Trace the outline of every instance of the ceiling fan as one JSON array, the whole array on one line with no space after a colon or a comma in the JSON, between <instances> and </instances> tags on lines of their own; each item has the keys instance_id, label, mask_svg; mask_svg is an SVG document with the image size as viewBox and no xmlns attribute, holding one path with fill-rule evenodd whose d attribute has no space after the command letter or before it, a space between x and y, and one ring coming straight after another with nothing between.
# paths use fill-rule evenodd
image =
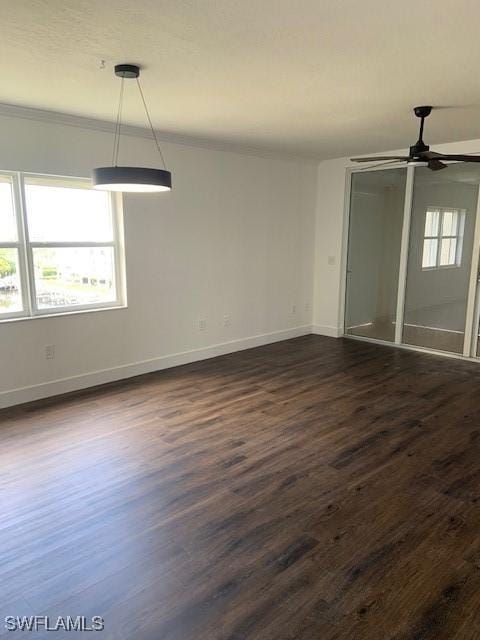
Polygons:
<instances>
[{"instance_id":1,"label":"ceiling fan","mask_svg":"<svg viewBox=\"0 0 480 640\"><path fill-rule=\"evenodd\" d=\"M469 162L480 163L480 155L441 154L430 150L429 146L424 143L423 139L424 121L430 114L433 108L432 106L418 106L413 109L416 116L421 119L418 141L414 145L410 147L408 156L381 156L369 157L351 158L352 162L368 162L389 161L381 164L392 164L401 161L405 161L408 165L419 166L426 166L433 171L441 170L447 167L446 161Z\"/></svg>"}]
</instances>

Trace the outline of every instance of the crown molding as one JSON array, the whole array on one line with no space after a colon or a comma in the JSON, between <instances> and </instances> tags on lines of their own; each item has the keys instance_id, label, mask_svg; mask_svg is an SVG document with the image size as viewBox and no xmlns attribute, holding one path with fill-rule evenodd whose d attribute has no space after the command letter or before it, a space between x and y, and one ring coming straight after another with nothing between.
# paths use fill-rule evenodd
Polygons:
<instances>
[{"instance_id":1,"label":"crown molding","mask_svg":"<svg viewBox=\"0 0 480 640\"><path fill-rule=\"evenodd\" d=\"M156 130L157 135L161 141L168 142L175 144L218 151L233 152L241 155L254 156L266 159L273 159L313 165L317 165L319 160L315 158L295 155L247 145L224 142L207 138L196 137ZM0 116L12 117L99 131L114 134L115 124L111 122L65 113L0 102ZM122 125L122 135L126 135L143 138L151 138L151 131L143 127L128 125Z\"/></svg>"}]
</instances>

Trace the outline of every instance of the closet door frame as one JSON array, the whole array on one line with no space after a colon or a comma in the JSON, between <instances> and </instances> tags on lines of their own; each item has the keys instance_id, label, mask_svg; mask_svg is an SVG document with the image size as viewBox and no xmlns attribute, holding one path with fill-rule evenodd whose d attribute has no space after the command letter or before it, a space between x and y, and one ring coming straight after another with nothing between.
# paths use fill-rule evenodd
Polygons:
<instances>
[{"instance_id":1,"label":"closet door frame","mask_svg":"<svg viewBox=\"0 0 480 640\"><path fill-rule=\"evenodd\" d=\"M480 279L479 274L480 262L479 264L480 254L480 186L477 198L477 202L471 265L467 303L464 346L463 347L463 356L476 358L478 337L478 330L480 318L479 291L479 285Z\"/></svg>"},{"instance_id":2,"label":"closet door frame","mask_svg":"<svg viewBox=\"0 0 480 640\"><path fill-rule=\"evenodd\" d=\"M355 173L362 173L366 171L388 171L392 169L405 168L403 163L395 163L388 166L369 167L364 169L356 167L348 167L346 171L341 266L341 275L338 325L340 329L340 334L348 338L376 343L399 346L407 349L478 361L477 353L478 339L478 329L480 321L480 184L477 200L474 237L468 293L463 354L459 354L406 344L402 343L410 236L410 228L415 176L415 166L407 166L404 206L400 253L395 332L395 338L393 342L372 338L366 338L345 333L345 319L348 271L348 248L349 238L352 177Z\"/></svg>"},{"instance_id":3,"label":"closet door frame","mask_svg":"<svg viewBox=\"0 0 480 640\"><path fill-rule=\"evenodd\" d=\"M350 167L346 169L343 221L342 255L341 264L341 275L338 325L340 329L340 335L355 339L377 342L383 344L396 345L401 344L401 337L403 329L403 308L406 284L406 268L408 256L408 239L410 227L410 215L413 193L413 167L405 167L405 163L393 163L388 166L369 167L362 170L356 167ZM350 226L350 215L352 184L352 178L354 174L376 171L388 171L395 169L406 169L406 189L401 241L401 251L399 267L399 286L397 292L397 302L395 336L394 342L370 338L365 338L346 333L345 318L347 301L348 263L348 250ZM406 254L404 257L404 239L405 233L407 238ZM401 317L399 321L399 297L402 307ZM410 191L410 201L407 205L407 196ZM403 286L400 286L400 280L403 276ZM400 342L396 341L400 335ZM404 272L402 277L402 268Z\"/></svg>"},{"instance_id":4,"label":"closet door frame","mask_svg":"<svg viewBox=\"0 0 480 640\"><path fill-rule=\"evenodd\" d=\"M396 316L395 337L394 344L398 345L402 344L404 317L408 261L409 251L410 228L413 197L414 175L415 166L407 166L407 176L405 189L404 210L400 252L399 273L398 281L397 302Z\"/></svg>"}]
</instances>

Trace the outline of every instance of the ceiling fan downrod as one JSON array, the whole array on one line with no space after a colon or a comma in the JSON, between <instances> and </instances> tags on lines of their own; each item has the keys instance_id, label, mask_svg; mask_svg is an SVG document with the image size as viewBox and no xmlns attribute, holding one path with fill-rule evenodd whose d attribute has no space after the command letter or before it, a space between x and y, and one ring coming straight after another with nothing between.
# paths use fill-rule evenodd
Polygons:
<instances>
[{"instance_id":1,"label":"ceiling fan downrod","mask_svg":"<svg viewBox=\"0 0 480 640\"><path fill-rule=\"evenodd\" d=\"M414 112L417 117L421 119L420 124L419 136L417 141L414 146L410 146L410 157L413 158L417 157L419 154L424 152L429 151L429 146L424 143L423 138L424 124L425 118L429 116L432 110L432 106L418 106L414 108Z\"/></svg>"}]
</instances>

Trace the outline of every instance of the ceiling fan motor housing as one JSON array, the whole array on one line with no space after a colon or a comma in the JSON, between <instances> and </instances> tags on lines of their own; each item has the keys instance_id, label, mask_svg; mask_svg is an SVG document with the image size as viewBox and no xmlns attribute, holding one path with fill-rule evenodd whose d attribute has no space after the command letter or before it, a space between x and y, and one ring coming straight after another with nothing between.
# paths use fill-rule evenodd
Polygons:
<instances>
[{"instance_id":1,"label":"ceiling fan motor housing","mask_svg":"<svg viewBox=\"0 0 480 640\"><path fill-rule=\"evenodd\" d=\"M423 140L418 140L417 143L409 148L409 153L410 157L415 157L419 155L421 153L428 151L430 147L423 142Z\"/></svg>"}]
</instances>

